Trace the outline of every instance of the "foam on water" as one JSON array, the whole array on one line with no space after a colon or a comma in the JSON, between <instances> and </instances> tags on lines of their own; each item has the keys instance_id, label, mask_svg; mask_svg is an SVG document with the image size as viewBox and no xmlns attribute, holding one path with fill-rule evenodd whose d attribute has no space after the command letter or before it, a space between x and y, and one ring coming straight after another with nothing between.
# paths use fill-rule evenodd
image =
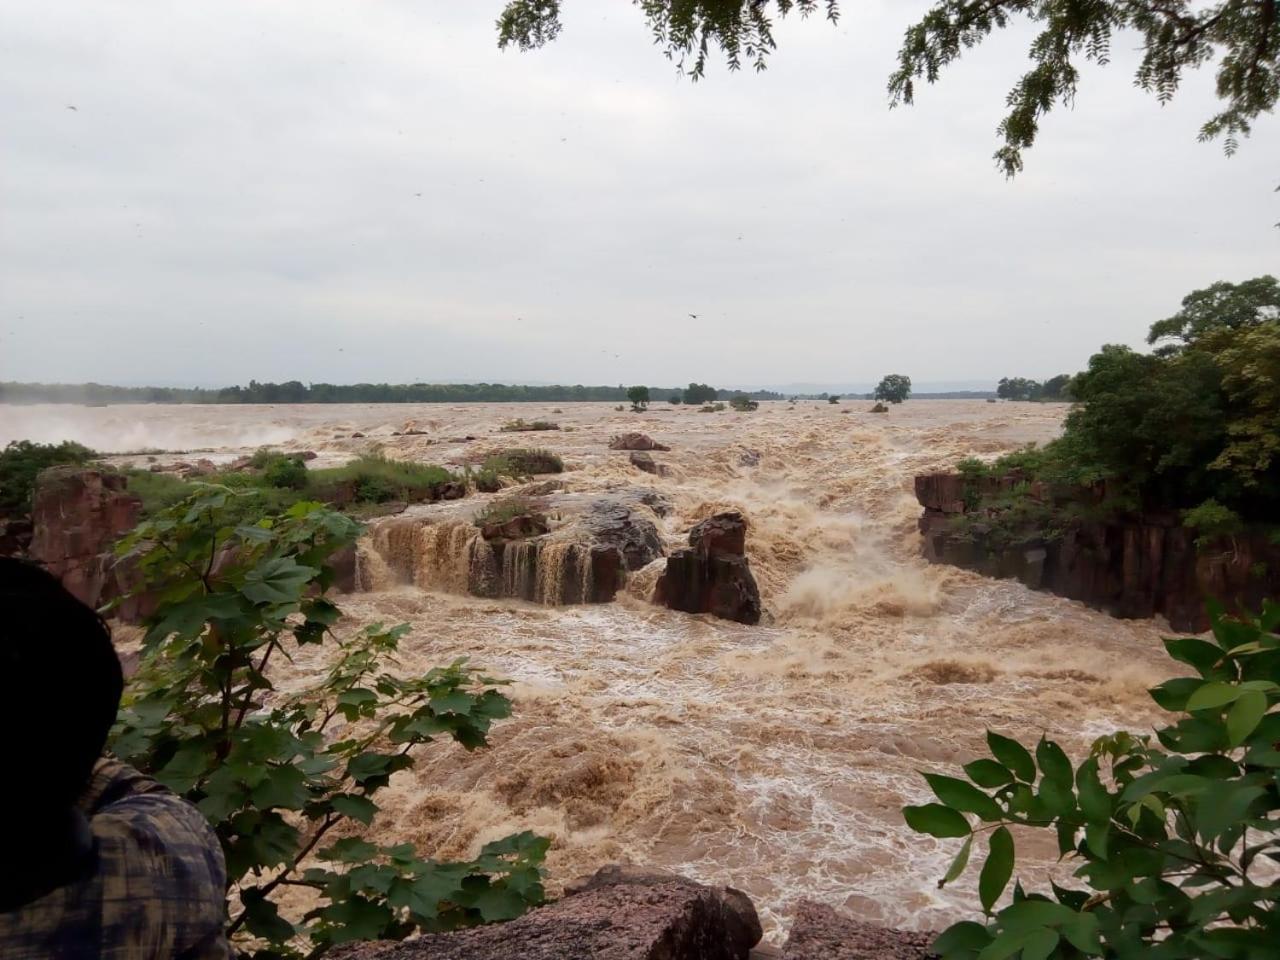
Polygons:
<instances>
[{"instance_id":1,"label":"foam on water","mask_svg":"<svg viewBox=\"0 0 1280 960\"><path fill-rule=\"evenodd\" d=\"M427 746L414 769L395 775L373 832L382 840L412 840L435 856L468 855L488 839L526 828L554 837L548 863L552 888L612 860L631 860L737 886L754 896L775 941L797 897L810 896L898 925L933 928L973 911L973 878L936 890L956 844L913 835L901 821L900 806L928 799L919 769L947 770L984 752L983 731L991 727L1029 741L1046 732L1077 753L1099 732L1146 726L1154 715L1144 689L1171 673L1154 623L1111 620L1078 604L925 562L920 557L912 475L1054 435L1063 410L1056 406L917 401L878 416L821 404L763 404L757 413L710 415L677 408L646 413L642 429L671 446L666 478L640 474L606 444L612 435L636 428L637 418L602 404L564 404L558 415L539 404L239 411L209 427L251 429L265 415L328 459L355 453L348 438L325 439L358 428L396 455L442 463L472 462L511 441L496 428L513 417L556 419L567 429L537 438L566 461L566 490L587 495L630 486L653 486L673 504L661 527L669 546L679 546L691 524L722 509L740 509L749 520L748 553L766 605L766 622L755 628L660 610L647 603L660 563L634 575L617 603L601 606L548 606L467 596L464 587L480 546L471 522L381 524L359 552L360 580L373 591L341 598L347 631L373 621L410 623L398 669L417 672L462 655L513 681L514 717L495 726L489 749L469 753L448 743ZM545 599L582 570L571 544L530 565L504 556L501 577L535 577L530 595ZM1019 869L1032 883L1049 874L1057 855L1052 843L1019 837ZM308 647L277 679L285 689L324 669L324 651ZM407 419L430 424L431 436L389 437ZM136 416L171 423L174 409L139 408ZM101 447L88 430L78 438Z\"/></svg>"}]
</instances>

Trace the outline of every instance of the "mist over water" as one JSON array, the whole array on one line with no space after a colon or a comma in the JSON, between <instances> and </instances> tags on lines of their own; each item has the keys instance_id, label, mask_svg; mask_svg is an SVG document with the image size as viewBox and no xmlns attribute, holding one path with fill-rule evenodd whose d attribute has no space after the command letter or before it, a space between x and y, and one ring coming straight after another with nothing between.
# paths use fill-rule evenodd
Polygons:
<instances>
[{"instance_id":1,"label":"mist over water","mask_svg":"<svg viewBox=\"0 0 1280 960\"><path fill-rule=\"evenodd\" d=\"M810 896L892 924L932 929L975 910L974 877L940 892L935 886L957 846L908 832L898 808L927 798L919 770L948 770L983 753L986 727L1027 740L1046 732L1077 753L1099 732L1147 726L1154 713L1144 689L1170 674L1156 622L1117 621L1075 603L946 567L920 559L912 476L973 454L988 456L1057 434L1065 406L918 400L874 416L863 402L764 404L758 412L709 414L664 406L640 417L604 404L427 406L71 408L17 411L39 425L100 449L166 445L163 438L232 456L264 440L319 453L318 463L336 462L377 446L394 456L458 466L506 446L543 445L565 458L565 490L589 494L650 486L670 500L672 510L656 520L670 548L679 545L692 524L722 509L739 509L749 520L747 551L765 603L765 621L754 627L666 611L645 602L661 563L635 574L615 604L554 607L464 594L474 535L467 516L483 499L458 502L456 519L433 525L378 526L361 547L361 571L371 591L340 598L346 631L372 621L410 623L400 668L418 671L462 655L513 681L514 718L497 725L490 748L472 754L443 743L423 749L417 769L396 775L373 831L383 840L410 840L441 858L472 853L479 844L513 831L532 828L555 838L548 860L552 889L609 861L628 860L739 887L753 896L775 940L798 897ZM636 428L670 445L665 478L643 474L606 446L612 435ZM1023 880L1042 878L1057 857L1052 843L1018 840ZM566 430L536 434L499 434L498 426L514 417L556 419ZM322 651L310 650L277 679L284 686L325 668ZM546 577L581 575L567 559ZM411 420L424 436L391 437ZM27 436L8 417L4 433Z\"/></svg>"}]
</instances>

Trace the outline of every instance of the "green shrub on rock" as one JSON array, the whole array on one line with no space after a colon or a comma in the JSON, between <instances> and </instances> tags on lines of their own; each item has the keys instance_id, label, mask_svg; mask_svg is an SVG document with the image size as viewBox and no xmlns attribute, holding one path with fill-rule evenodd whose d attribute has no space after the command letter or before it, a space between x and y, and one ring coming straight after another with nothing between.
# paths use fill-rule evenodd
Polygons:
<instances>
[{"instance_id":1,"label":"green shrub on rock","mask_svg":"<svg viewBox=\"0 0 1280 960\"><path fill-rule=\"evenodd\" d=\"M36 479L40 472L49 467L61 465L82 465L97 456L94 451L77 443L69 441L58 444L44 444L23 440L9 442L0 453L0 515L29 513Z\"/></svg>"},{"instance_id":2,"label":"green shrub on rock","mask_svg":"<svg viewBox=\"0 0 1280 960\"><path fill-rule=\"evenodd\" d=\"M1280 860L1280 749L1280 605L1268 602L1258 619L1233 619L1212 608L1212 641L1195 638L1166 639L1166 651L1197 674L1169 680L1150 690L1155 703L1175 716L1151 735L1119 732L1095 740L1088 758L1075 766L1060 746L1044 737L1033 749L990 731L986 736L991 755L964 765L965 778L925 774L937 802L903 808L908 825L918 833L964 840L940 885L954 881L966 871L975 846L986 845L977 885L985 920L955 923L933 945L943 960L1110 958L1262 958L1275 956L1280 936L1280 890L1275 863ZM1028 891L1017 881L1008 905L997 908L1015 872L1017 847L1010 827L1054 832L1061 855L1077 865L1072 884L1050 884L1051 895Z\"/></svg>"},{"instance_id":3,"label":"green shrub on rock","mask_svg":"<svg viewBox=\"0 0 1280 960\"><path fill-rule=\"evenodd\" d=\"M485 845L473 861L450 863L424 858L410 844L380 845L359 836L378 814L377 796L395 772L413 767L415 750L437 738L450 738L469 750L485 747L491 723L509 715L510 705L493 680L461 660L416 676L391 669L404 626L336 633L342 612L325 594L335 578L327 558L354 543L361 527L352 519L313 503L297 503L282 515L241 523L233 502L246 496L225 487L202 484L192 496L139 525L117 548L134 562L159 606L148 620L141 666L129 683L109 749L193 802L207 818L222 843L230 882L229 930L243 957L317 957L331 945L353 940L402 939L410 934L513 918L542 900L541 865L549 841L525 832ZM315 680L276 690L268 667L310 645L327 645L333 654L328 671ZM305 907L290 907L283 895L292 888L306 889Z\"/></svg>"}]
</instances>

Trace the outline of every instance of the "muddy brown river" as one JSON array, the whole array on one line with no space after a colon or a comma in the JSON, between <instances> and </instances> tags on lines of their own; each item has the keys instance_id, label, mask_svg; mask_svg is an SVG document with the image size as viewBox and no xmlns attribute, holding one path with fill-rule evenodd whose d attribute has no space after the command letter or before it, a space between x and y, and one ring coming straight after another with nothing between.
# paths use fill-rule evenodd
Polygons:
<instances>
[{"instance_id":1,"label":"muddy brown river","mask_svg":"<svg viewBox=\"0 0 1280 960\"><path fill-rule=\"evenodd\" d=\"M374 591L341 598L352 627L375 620L412 625L403 647L404 669L426 668L462 655L513 681L514 717L496 727L490 748L470 755L451 745L432 745L388 787L374 831L384 840L410 840L439 857L469 854L485 841L525 828L549 834L551 888L612 860L673 868L701 880L736 885L755 898L772 940L780 936L795 900L805 895L886 923L928 929L975 912L975 874L941 892L935 887L956 845L910 833L898 808L928 798L918 770L948 770L982 753L985 727L1028 740L1047 732L1078 756L1092 737L1118 727L1145 728L1155 716L1144 689L1173 672L1157 641L1168 629L1154 621L1117 621L1075 603L921 560L911 477L970 455L988 456L1057 435L1066 406L917 400L875 416L868 401L839 403L762 403L757 413L705 413L661 403L644 415L615 411L611 404L0 407L0 439L79 440L104 451L209 448L211 459L227 459L263 443L316 452L323 466L379 445L388 455L456 466L513 443L547 447L565 458L565 490L592 493L646 485L664 493L674 507L660 522L669 547L680 543L691 524L723 508L741 509L750 522L747 551L764 600L765 621L752 627L658 609L644 600L649 583L635 581L615 604L557 608L431 591L383 579ZM606 445L613 434L639 429L670 445L664 478L642 474ZM1041 879L1057 854L1051 839L1020 843L1020 875ZM497 427L514 417L553 419L565 429L535 434L500 434ZM425 434L392 438L408 424Z\"/></svg>"}]
</instances>

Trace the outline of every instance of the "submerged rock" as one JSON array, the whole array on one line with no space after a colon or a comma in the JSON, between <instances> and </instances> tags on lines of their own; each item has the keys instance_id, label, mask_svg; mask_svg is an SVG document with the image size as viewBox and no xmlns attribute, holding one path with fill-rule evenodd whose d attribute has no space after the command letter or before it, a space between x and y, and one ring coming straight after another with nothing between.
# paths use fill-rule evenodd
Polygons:
<instances>
[{"instance_id":1,"label":"submerged rock","mask_svg":"<svg viewBox=\"0 0 1280 960\"><path fill-rule=\"evenodd\" d=\"M758 624L762 612L759 591L745 554L746 521L739 512L726 512L714 516L696 525L689 533L690 548L673 553L668 559L666 569L656 584L653 601L673 609L691 613L710 613L721 618L747 624Z\"/></svg>"},{"instance_id":2,"label":"submerged rock","mask_svg":"<svg viewBox=\"0 0 1280 960\"><path fill-rule=\"evenodd\" d=\"M644 433L636 432L629 432L618 436L613 437L609 444L609 449L614 450L641 451L669 451L669 447L659 443Z\"/></svg>"},{"instance_id":3,"label":"submerged rock","mask_svg":"<svg viewBox=\"0 0 1280 960\"><path fill-rule=\"evenodd\" d=\"M652 456L646 452L634 451L629 454L629 461L631 465L644 472L656 475L662 475L666 472L664 467L656 462Z\"/></svg>"}]
</instances>

